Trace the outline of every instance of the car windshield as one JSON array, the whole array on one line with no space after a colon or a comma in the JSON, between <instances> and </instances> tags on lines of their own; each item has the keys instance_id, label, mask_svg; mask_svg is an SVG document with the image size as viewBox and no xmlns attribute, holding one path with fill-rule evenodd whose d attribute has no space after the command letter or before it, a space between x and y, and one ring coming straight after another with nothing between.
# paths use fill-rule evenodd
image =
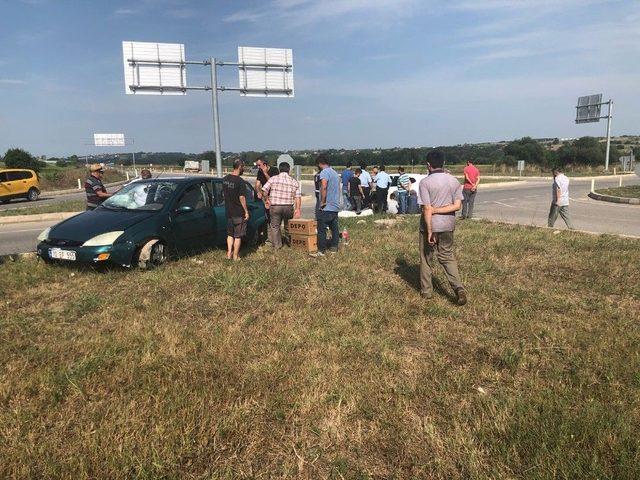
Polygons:
<instances>
[{"instance_id":1,"label":"car windshield","mask_svg":"<svg viewBox=\"0 0 640 480\"><path fill-rule=\"evenodd\" d=\"M164 204L170 199L178 184L170 181L158 182L152 182L136 181L124 186L124 187L102 203L102 206L108 209L121 209L141 211L157 211L163 208Z\"/></svg>"}]
</instances>

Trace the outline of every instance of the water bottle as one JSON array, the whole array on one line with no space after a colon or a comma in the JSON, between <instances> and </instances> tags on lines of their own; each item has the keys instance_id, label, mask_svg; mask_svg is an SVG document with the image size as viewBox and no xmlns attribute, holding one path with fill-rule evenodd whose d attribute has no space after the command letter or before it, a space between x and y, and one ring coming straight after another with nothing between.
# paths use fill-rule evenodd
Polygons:
<instances>
[{"instance_id":1,"label":"water bottle","mask_svg":"<svg viewBox=\"0 0 640 480\"><path fill-rule=\"evenodd\" d=\"M348 245L349 241L349 234L346 228L345 227L342 233L342 237L345 245Z\"/></svg>"}]
</instances>

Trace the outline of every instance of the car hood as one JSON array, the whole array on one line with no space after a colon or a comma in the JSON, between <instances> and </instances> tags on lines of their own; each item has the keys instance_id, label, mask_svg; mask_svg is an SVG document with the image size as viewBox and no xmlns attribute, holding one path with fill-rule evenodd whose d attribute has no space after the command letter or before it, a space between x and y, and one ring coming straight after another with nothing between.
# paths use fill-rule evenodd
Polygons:
<instances>
[{"instance_id":1,"label":"car hood","mask_svg":"<svg viewBox=\"0 0 640 480\"><path fill-rule=\"evenodd\" d=\"M123 231L153 216L158 214L158 212L147 212L115 211L102 208L97 209L85 212L70 218L52 227L49 236L50 239L59 239L70 240L78 242L84 242L98 235L114 231Z\"/></svg>"}]
</instances>

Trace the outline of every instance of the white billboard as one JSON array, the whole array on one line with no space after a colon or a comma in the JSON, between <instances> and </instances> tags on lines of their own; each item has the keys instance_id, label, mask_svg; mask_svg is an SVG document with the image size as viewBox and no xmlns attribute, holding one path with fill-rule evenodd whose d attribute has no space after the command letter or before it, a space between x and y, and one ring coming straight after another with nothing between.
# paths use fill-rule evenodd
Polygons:
<instances>
[{"instance_id":1,"label":"white billboard","mask_svg":"<svg viewBox=\"0 0 640 480\"><path fill-rule=\"evenodd\" d=\"M175 44L144 42L135 42L126 41L122 42L123 52L125 94L150 95L186 95L186 78L185 49L183 44Z\"/></svg>"},{"instance_id":2,"label":"white billboard","mask_svg":"<svg viewBox=\"0 0 640 480\"><path fill-rule=\"evenodd\" d=\"M94 133L94 146L125 146L125 139L124 134L119 133L115 134L110 134Z\"/></svg>"},{"instance_id":3,"label":"white billboard","mask_svg":"<svg viewBox=\"0 0 640 480\"><path fill-rule=\"evenodd\" d=\"M250 47L238 47L239 81L240 92L242 96L264 97L294 97L293 62L292 49L285 49Z\"/></svg>"}]
</instances>

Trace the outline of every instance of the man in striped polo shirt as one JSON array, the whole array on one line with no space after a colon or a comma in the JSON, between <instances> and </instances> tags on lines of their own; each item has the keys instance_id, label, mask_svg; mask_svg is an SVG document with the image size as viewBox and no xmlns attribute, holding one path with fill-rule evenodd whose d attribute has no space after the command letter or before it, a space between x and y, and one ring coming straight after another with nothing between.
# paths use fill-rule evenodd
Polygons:
<instances>
[{"instance_id":1,"label":"man in striped polo shirt","mask_svg":"<svg viewBox=\"0 0 640 480\"><path fill-rule=\"evenodd\" d=\"M299 183L289 175L290 169L290 165L286 162L282 162L279 166L280 173L271 177L262 188L263 196L263 200L270 205L270 222L269 227L271 231L271 240L276 250L282 248L282 240L281 227L282 221L287 221L292 218L296 218L300 217L301 211L301 191Z\"/></svg>"},{"instance_id":2,"label":"man in striped polo shirt","mask_svg":"<svg viewBox=\"0 0 640 480\"><path fill-rule=\"evenodd\" d=\"M411 184L410 177L405 172L404 167L400 166L398 170L399 175L397 183L398 203L398 214L406 214L408 210L408 195L411 188Z\"/></svg>"},{"instance_id":3,"label":"man in striped polo shirt","mask_svg":"<svg viewBox=\"0 0 640 480\"><path fill-rule=\"evenodd\" d=\"M111 196L106 190L102 182L104 171L102 164L92 164L90 168L90 175L86 180L84 185L86 196L87 206L87 210L93 210L105 200Z\"/></svg>"}]
</instances>

